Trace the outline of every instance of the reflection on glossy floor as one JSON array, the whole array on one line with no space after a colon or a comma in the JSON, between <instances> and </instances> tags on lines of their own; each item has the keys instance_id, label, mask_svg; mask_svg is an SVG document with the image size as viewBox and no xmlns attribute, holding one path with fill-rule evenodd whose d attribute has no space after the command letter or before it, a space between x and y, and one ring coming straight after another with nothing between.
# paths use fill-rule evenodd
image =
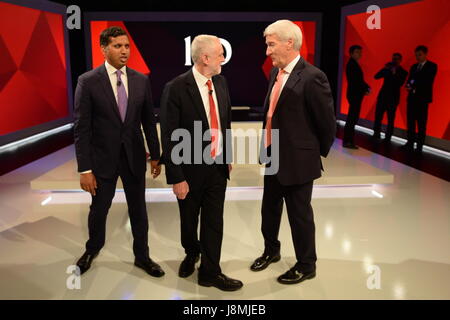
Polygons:
<instances>
[{"instance_id":1,"label":"reflection on glossy floor","mask_svg":"<svg viewBox=\"0 0 450 320\"><path fill-rule=\"evenodd\" d=\"M81 279L81 289L67 289L67 269L83 253L87 232L87 214L89 197L77 192L50 193L31 190L30 182L73 159L73 147L66 148L8 174L0 178L0 299L450 299L450 183L362 149L355 151L342 150L337 140L333 152L342 156L328 159L328 165L351 158L356 159L394 175L393 183L346 187L318 185L315 189L313 204L315 213L318 260L317 278L292 286L284 286L276 282L276 277L295 263L294 255L288 222L284 213L280 236L282 247L282 260L261 273L252 273L248 266L262 251L262 238L259 231L261 189L259 177L254 177L254 186L240 189L238 183L228 190L225 206L225 231L222 254L222 269L227 275L244 280L244 289L238 292L225 293L213 288L198 287L195 275L185 279L177 278L177 270L184 253L179 242L179 223L177 206L172 195L166 190L149 190L147 194L150 225L150 242L151 256L166 270L166 277L158 279L152 278L133 266L132 239L122 192L118 192L108 219L106 245L92 267ZM381 288L374 288L378 274ZM234 172L232 179L239 180L238 173ZM346 167L349 163L341 162L339 166Z\"/></svg>"}]
</instances>

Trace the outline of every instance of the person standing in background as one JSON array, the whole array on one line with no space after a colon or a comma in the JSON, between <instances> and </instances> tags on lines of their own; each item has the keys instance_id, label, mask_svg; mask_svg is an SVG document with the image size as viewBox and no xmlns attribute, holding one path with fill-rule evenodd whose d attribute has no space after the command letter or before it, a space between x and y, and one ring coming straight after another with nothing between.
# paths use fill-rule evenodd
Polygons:
<instances>
[{"instance_id":1,"label":"person standing in background","mask_svg":"<svg viewBox=\"0 0 450 320\"><path fill-rule=\"evenodd\" d=\"M381 125L385 111L387 114L388 123L384 142L390 142L393 133L396 110L400 100L400 90L406 80L408 73L406 70L401 67L402 55L399 53L394 53L392 57L392 61L387 63L384 68L379 71L374 77L376 79L384 79L383 85L378 94L375 115L374 128L374 133L373 137L376 139L380 139Z\"/></svg>"},{"instance_id":2,"label":"person standing in background","mask_svg":"<svg viewBox=\"0 0 450 320\"><path fill-rule=\"evenodd\" d=\"M414 143L417 142L417 146L416 151L420 153L425 142L427 121L428 117L428 105L432 102L433 92L433 84L438 68L436 63L427 60L428 49L425 45L420 45L415 50L415 55L417 63L412 66L410 70L408 79L406 83L406 87L408 91L407 104L407 142L402 148L407 151L412 151L414 147ZM416 123L418 130L416 137Z\"/></svg>"},{"instance_id":3,"label":"person standing in background","mask_svg":"<svg viewBox=\"0 0 450 320\"><path fill-rule=\"evenodd\" d=\"M344 128L343 147L353 149L358 149L354 142L354 136L355 128L360 116L361 106L364 96L370 94L370 87L364 80L363 71L359 64L362 54L362 47L358 45L352 45L349 49L350 58L346 67L346 75L348 84L346 96L349 103L349 108L345 126Z\"/></svg>"}]
</instances>

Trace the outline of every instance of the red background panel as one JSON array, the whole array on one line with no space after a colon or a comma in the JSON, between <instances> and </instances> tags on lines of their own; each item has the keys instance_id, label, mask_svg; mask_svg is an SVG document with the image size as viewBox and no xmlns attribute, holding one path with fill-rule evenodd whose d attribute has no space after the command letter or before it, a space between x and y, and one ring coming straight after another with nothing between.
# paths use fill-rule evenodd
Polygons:
<instances>
[{"instance_id":1,"label":"red background panel","mask_svg":"<svg viewBox=\"0 0 450 320\"><path fill-rule=\"evenodd\" d=\"M450 61L449 57L450 49L450 0L423 0L393 7L381 9L381 29L369 30L366 25L366 21L370 14L362 13L347 16L345 24L344 54L341 95L341 113L348 114L348 103L345 97L347 86L345 71L345 66L349 58L348 50L351 45L358 44L363 47L363 54L360 63L364 73L365 81L372 87L372 93L364 98L361 111L361 118L374 121L376 98L384 80L376 80L372 77L391 59L392 53L399 52L403 55L402 66L409 72L410 67L416 62L414 54L415 46L423 44L429 48L428 59L438 64L438 71L434 84L433 101L430 105L427 131L427 135L450 140L450 131L449 127L450 115ZM406 89L402 87L400 104L396 114L395 127L406 130ZM386 116L382 122L386 124Z\"/></svg>"},{"instance_id":2,"label":"red background panel","mask_svg":"<svg viewBox=\"0 0 450 320\"><path fill-rule=\"evenodd\" d=\"M5 3L0 3L0 73L0 135L3 135L68 116L67 86L64 37L64 23L62 15Z\"/></svg>"}]
</instances>

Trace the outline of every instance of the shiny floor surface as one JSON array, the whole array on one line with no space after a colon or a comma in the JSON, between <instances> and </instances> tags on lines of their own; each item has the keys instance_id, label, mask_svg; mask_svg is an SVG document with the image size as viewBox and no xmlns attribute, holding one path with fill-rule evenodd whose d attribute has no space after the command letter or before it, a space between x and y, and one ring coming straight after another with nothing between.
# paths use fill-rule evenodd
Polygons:
<instances>
[{"instance_id":1,"label":"shiny floor surface","mask_svg":"<svg viewBox=\"0 0 450 320\"><path fill-rule=\"evenodd\" d=\"M289 224L284 211L280 234L282 260L259 273L249 271L249 265L264 250L260 232L261 180L256 171L251 177L243 166L233 172L225 206L225 224L221 264L224 274L244 281L244 288L237 292L226 293L214 288L204 288L196 284L196 273L187 279L178 278L177 271L184 254L180 244L178 208L170 189L165 189L163 176L160 189L147 189L147 206L150 224L149 241L152 258L161 264L166 273L164 278L155 279L133 266L132 237L123 192L118 191L108 217L106 245L90 270L78 280L70 272L70 267L84 251L84 244L87 238L87 217L90 198L87 194L68 190L50 191L33 187L31 183L74 160L73 145L0 177L0 299L450 299L450 183L363 149L355 151L342 150L338 139L325 166L338 166L350 172L365 171L368 166L375 173L373 182L355 183L318 183L314 189L313 204L315 216L318 259L316 278L297 285L287 286L276 283L276 277L292 266L295 261Z\"/></svg>"}]
</instances>

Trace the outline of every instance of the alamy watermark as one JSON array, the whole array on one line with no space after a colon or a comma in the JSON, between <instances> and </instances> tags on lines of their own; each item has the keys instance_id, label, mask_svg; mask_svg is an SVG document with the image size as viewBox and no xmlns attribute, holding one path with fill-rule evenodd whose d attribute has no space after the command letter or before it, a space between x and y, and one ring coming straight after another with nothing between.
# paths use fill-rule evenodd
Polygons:
<instances>
[{"instance_id":1,"label":"alamy watermark","mask_svg":"<svg viewBox=\"0 0 450 320\"><path fill-rule=\"evenodd\" d=\"M202 121L194 121L194 128L193 136L189 130L182 128L175 129L171 134L170 141L177 143L172 146L170 157L173 164L177 165L186 164L210 164L214 163L221 164L266 164L265 168L260 169L260 175L272 175L277 173L279 168L279 129L271 129L271 141L270 150L264 146L264 138L267 133L265 129L256 129L250 128L246 130L242 129L226 129L224 137L222 132L215 129L208 129L203 132ZM217 136L222 145L222 151L226 148L227 152L221 152L219 156L214 159L211 156L211 143L203 149L204 142L211 142L211 136Z\"/></svg>"}]
</instances>

